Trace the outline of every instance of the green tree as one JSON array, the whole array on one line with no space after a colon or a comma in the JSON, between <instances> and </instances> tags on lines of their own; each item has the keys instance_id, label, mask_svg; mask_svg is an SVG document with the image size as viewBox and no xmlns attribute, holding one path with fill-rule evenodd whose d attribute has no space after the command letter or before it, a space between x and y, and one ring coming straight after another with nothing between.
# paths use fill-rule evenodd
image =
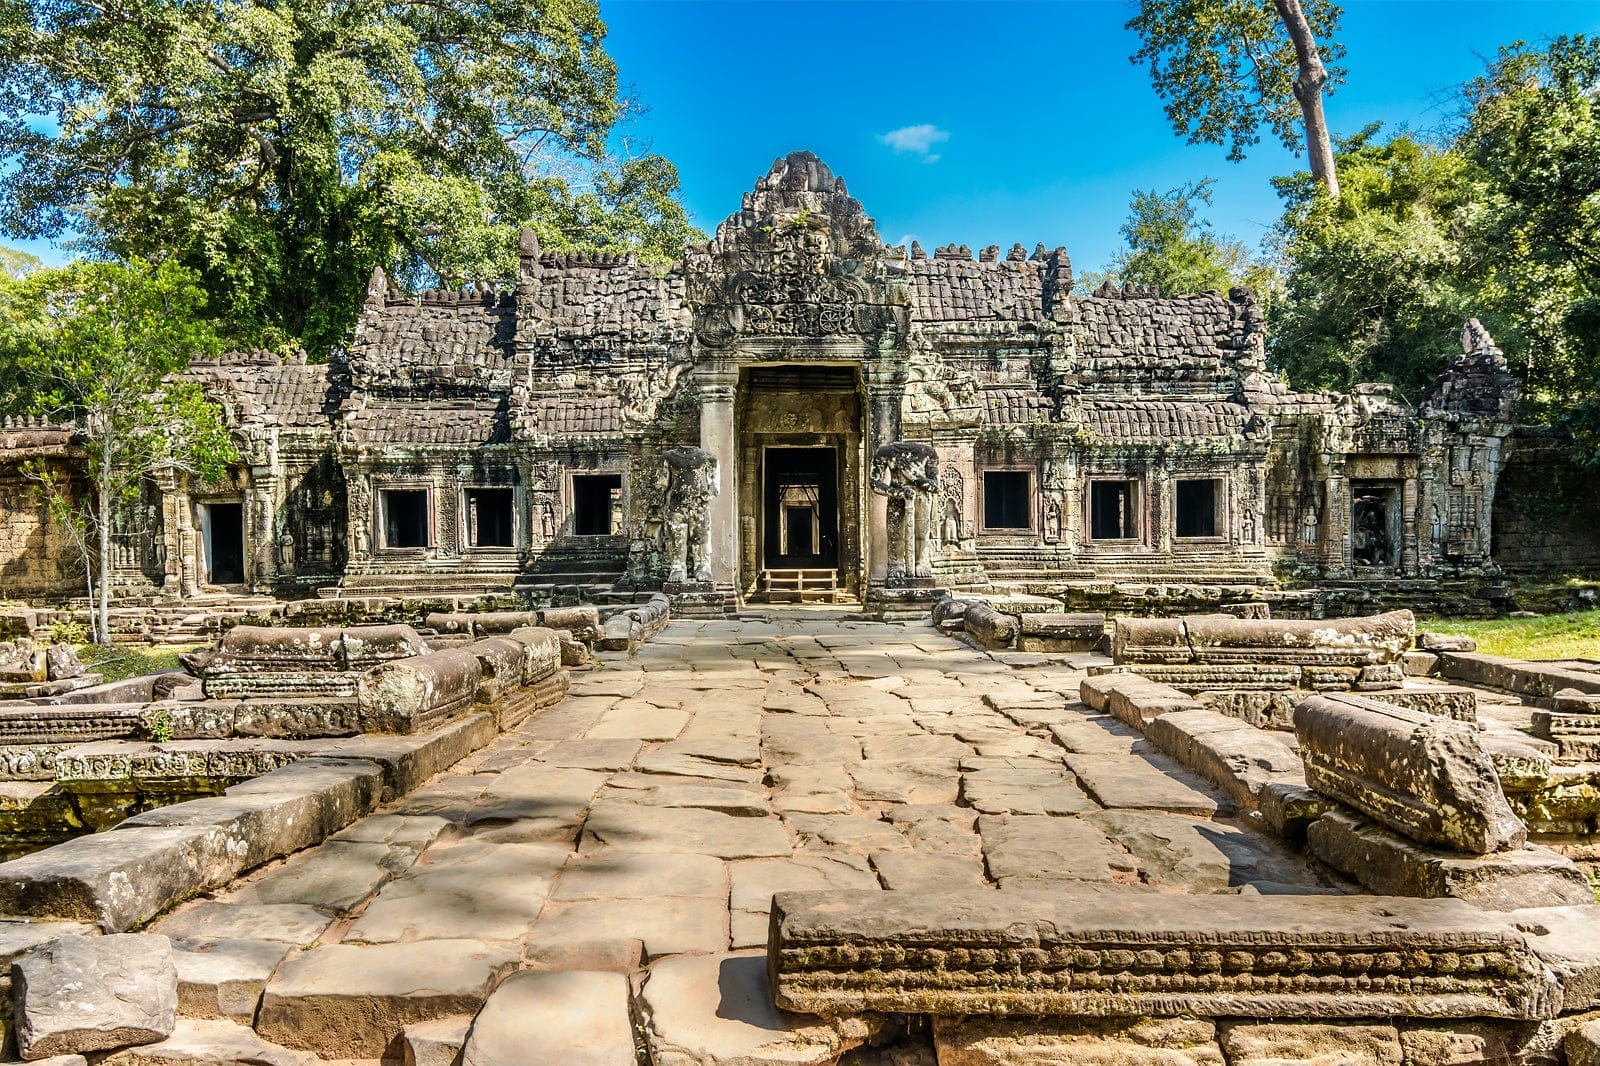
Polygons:
<instances>
[{"instance_id":1,"label":"green tree","mask_svg":"<svg viewBox=\"0 0 1600 1066\"><path fill-rule=\"evenodd\" d=\"M1279 229L1289 267L1285 295L1272 319L1269 358L1300 388L1347 388L1358 381L1389 381L1414 400L1459 350L1458 338L1464 318L1475 315L1496 326L1475 301L1472 260L1463 240L1478 213L1478 191L1469 162L1450 148L1428 145L1405 133L1379 143L1377 125L1338 141L1337 164L1344 182L1338 201L1319 194L1318 184L1305 173L1276 183L1287 204Z\"/></svg>"},{"instance_id":2,"label":"green tree","mask_svg":"<svg viewBox=\"0 0 1600 1066\"><path fill-rule=\"evenodd\" d=\"M1163 295L1174 296L1213 290L1226 291L1235 284L1247 284L1269 296L1275 287L1270 266L1254 258L1243 242L1215 233L1209 221L1200 214L1200 207L1211 205L1211 178L1165 191L1135 190L1130 201L1129 216L1120 229L1127 247L1115 254L1103 277L1113 284L1130 283L1156 287Z\"/></svg>"},{"instance_id":3,"label":"green tree","mask_svg":"<svg viewBox=\"0 0 1600 1066\"><path fill-rule=\"evenodd\" d=\"M1468 241L1476 266L1476 295L1500 341L1525 377L1531 413L1563 418L1589 434L1592 444L1600 441L1600 188L1600 39L1571 35L1533 49L1519 42L1502 50L1483 75L1466 85L1467 117L1456 146L1482 177L1484 207Z\"/></svg>"},{"instance_id":4,"label":"green tree","mask_svg":"<svg viewBox=\"0 0 1600 1066\"><path fill-rule=\"evenodd\" d=\"M295 340L319 355L347 338L374 265L413 283L513 276L517 229L525 222L579 244L562 212L599 216L612 226L606 238L647 258L676 258L690 230L678 201L677 172L657 156L620 160L607 154L608 137L634 106L619 93L615 66L602 47L605 29L594 0L331 0L225 0L201 6L150 0L6 0L0 17L0 231L28 238L82 228L89 251L111 258L175 259L197 271L231 343L277 345Z\"/></svg>"},{"instance_id":5,"label":"green tree","mask_svg":"<svg viewBox=\"0 0 1600 1066\"><path fill-rule=\"evenodd\" d=\"M217 408L196 383L178 377L195 355L215 354L220 342L204 319L204 294L194 273L171 261L155 267L137 260L127 264L79 262L59 270L42 271L9 285L0 304L0 358L18 368L35 412L73 421L80 427L92 497L83 501L44 471L36 472L53 515L77 535L85 553L85 572L91 601L97 604L96 641L108 642L112 534L115 513L122 502L137 497L145 480L158 470L215 480L239 457Z\"/></svg>"},{"instance_id":6,"label":"green tree","mask_svg":"<svg viewBox=\"0 0 1600 1066\"><path fill-rule=\"evenodd\" d=\"M1335 64L1345 51L1334 39L1342 10L1329 0L1185 0L1138 0L1136 14L1126 25L1140 35L1141 47L1131 58L1135 64L1147 64L1155 91L1165 100L1165 113L1176 131L1191 142L1227 145L1230 160L1243 159L1246 149L1258 142L1265 125L1292 151L1304 142L1313 176L1335 199L1341 192L1322 100L1343 79L1344 71Z\"/></svg>"},{"instance_id":7,"label":"green tree","mask_svg":"<svg viewBox=\"0 0 1600 1066\"><path fill-rule=\"evenodd\" d=\"M0 277L15 280L41 268L44 264L38 257L21 250L0 246Z\"/></svg>"}]
</instances>

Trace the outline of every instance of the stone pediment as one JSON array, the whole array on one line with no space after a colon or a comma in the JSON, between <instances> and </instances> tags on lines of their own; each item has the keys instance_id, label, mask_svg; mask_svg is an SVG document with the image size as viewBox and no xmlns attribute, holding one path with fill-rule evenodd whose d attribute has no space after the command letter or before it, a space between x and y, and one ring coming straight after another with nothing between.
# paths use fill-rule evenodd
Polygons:
<instances>
[{"instance_id":1,"label":"stone pediment","mask_svg":"<svg viewBox=\"0 0 1600 1066\"><path fill-rule=\"evenodd\" d=\"M879 337L892 330L897 344L903 343L910 298L903 255L883 246L872 220L831 170L811 153L797 152L779 160L744 198L741 210L724 221L710 243L688 251L685 261L689 301L695 312L696 332L703 344L724 347L739 337Z\"/></svg>"}]
</instances>

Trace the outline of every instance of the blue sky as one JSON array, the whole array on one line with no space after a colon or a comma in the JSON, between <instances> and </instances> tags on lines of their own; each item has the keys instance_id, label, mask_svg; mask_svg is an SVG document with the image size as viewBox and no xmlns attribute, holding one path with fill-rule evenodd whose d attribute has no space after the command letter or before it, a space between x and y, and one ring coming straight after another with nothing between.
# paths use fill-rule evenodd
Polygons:
<instances>
[{"instance_id":1,"label":"blue sky","mask_svg":"<svg viewBox=\"0 0 1600 1066\"><path fill-rule=\"evenodd\" d=\"M650 111L627 131L676 163L695 224L711 232L776 157L799 148L817 152L844 179L890 242L992 244L1066 245L1079 271L1101 267L1122 243L1118 232L1133 188L1165 188L1214 176L1212 220L1220 230L1254 244L1279 215L1269 179L1302 163L1274 140L1264 139L1243 163L1229 163L1220 147L1188 145L1169 128L1145 71L1127 61L1138 40L1123 28L1132 6L1119 0L839 3L822 0L600 0L620 74ZM1349 80L1326 103L1333 131L1351 133L1372 121L1428 132L1450 122L1452 89L1478 72L1502 44L1575 32L1600 33L1598 0L1454 0L1347 0L1342 30ZM41 241L23 246L55 263L64 255Z\"/></svg>"},{"instance_id":2,"label":"blue sky","mask_svg":"<svg viewBox=\"0 0 1600 1066\"><path fill-rule=\"evenodd\" d=\"M1138 38L1124 27L1132 4L1094 0L1016 3L896 2L602 0L610 52L650 113L632 129L679 166L687 206L707 232L739 207L740 197L778 156L799 148L816 152L861 200L887 242L918 239L930 250L939 243L1066 246L1078 270L1099 268L1122 243L1118 232L1133 188L1169 189L1190 180L1214 176L1212 219L1217 228L1254 244L1279 215L1279 202L1268 180L1304 164L1274 140L1264 139L1243 163L1229 163L1220 147L1188 145L1170 129L1144 69L1128 62ZM1600 33L1600 2L1346 0L1343 25L1348 81L1326 103L1334 133L1353 133L1372 120L1423 131L1449 122L1452 89L1478 72L1502 44L1575 32ZM884 136L910 129L897 150Z\"/></svg>"}]
</instances>

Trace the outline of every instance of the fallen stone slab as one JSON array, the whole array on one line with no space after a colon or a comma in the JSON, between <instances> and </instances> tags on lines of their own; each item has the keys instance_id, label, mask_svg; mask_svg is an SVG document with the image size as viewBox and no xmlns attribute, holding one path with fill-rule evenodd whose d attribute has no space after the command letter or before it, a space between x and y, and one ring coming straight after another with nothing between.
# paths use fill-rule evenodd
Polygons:
<instances>
[{"instance_id":1,"label":"fallen stone slab","mask_svg":"<svg viewBox=\"0 0 1600 1066\"><path fill-rule=\"evenodd\" d=\"M1415 633L1415 619L1410 611L1403 610L1365 617L1311 620L1246 619L1223 615L1192 615L1177 619L1116 619L1111 650L1116 663L1182 663L1215 664L1256 663L1329 667L1356 667L1394 663L1411 646Z\"/></svg>"},{"instance_id":2,"label":"fallen stone slab","mask_svg":"<svg viewBox=\"0 0 1600 1066\"><path fill-rule=\"evenodd\" d=\"M1131 879L1138 869L1132 860L1112 843L1096 825L1079 818L1043 816L984 816L979 819L978 828L988 872L1004 889L1048 888L1057 884L1088 880L1110 882L1119 874Z\"/></svg>"},{"instance_id":3,"label":"fallen stone slab","mask_svg":"<svg viewBox=\"0 0 1600 1066\"><path fill-rule=\"evenodd\" d=\"M1368 698L1469 723L1477 723L1478 690L1459 686L1427 685L1416 687L1367 692Z\"/></svg>"},{"instance_id":4,"label":"fallen stone slab","mask_svg":"<svg viewBox=\"0 0 1600 1066\"><path fill-rule=\"evenodd\" d=\"M575 971L543 973L524 971L510 975L489 997L472 1024L461 1056L461 1066L523 1066L530 1063L559 1063L563 1066L636 1066L628 977L618 973Z\"/></svg>"},{"instance_id":5,"label":"fallen stone slab","mask_svg":"<svg viewBox=\"0 0 1600 1066\"><path fill-rule=\"evenodd\" d=\"M1600 1008L1600 907L1587 904L1580 905L1521 909L1504 912L1501 916L1521 930L1537 955L1557 976L1563 988L1563 1014Z\"/></svg>"},{"instance_id":6,"label":"fallen stone slab","mask_svg":"<svg viewBox=\"0 0 1600 1066\"><path fill-rule=\"evenodd\" d=\"M434 729L471 708L482 678L482 669L476 656L466 648L454 648L385 663L367 670L359 677L358 695L363 732L410 734Z\"/></svg>"},{"instance_id":7,"label":"fallen stone slab","mask_svg":"<svg viewBox=\"0 0 1600 1066\"><path fill-rule=\"evenodd\" d=\"M1205 791L1204 781L1180 769L1167 770L1143 755L1085 755L1068 753L1062 758L1088 792L1104 807L1154 810L1178 813L1213 814L1224 809L1225 803ZM1162 756L1153 756L1163 762L1168 761Z\"/></svg>"},{"instance_id":8,"label":"fallen stone slab","mask_svg":"<svg viewBox=\"0 0 1600 1066\"><path fill-rule=\"evenodd\" d=\"M489 744L499 734L493 715L480 712L465 715L438 728L409 735L364 735L319 745L319 753L331 758L367 759L380 764L384 773L383 800L387 802L406 795L465 757Z\"/></svg>"},{"instance_id":9,"label":"fallen stone slab","mask_svg":"<svg viewBox=\"0 0 1600 1066\"><path fill-rule=\"evenodd\" d=\"M1179 1018L959 1018L935 1017L933 1027L939 1066L1110 1066L1223 1066L1224 1059L1217 1041L1217 1025L1209 1019Z\"/></svg>"},{"instance_id":10,"label":"fallen stone slab","mask_svg":"<svg viewBox=\"0 0 1600 1066\"><path fill-rule=\"evenodd\" d=\"M265 940L305 947L318 940L332 920L329 916L309 906L291 903L271 904L246 904L217 900L199 900L183 905L154 924L152 929L187 947L216 941L237 940Z\"/></svg>"},{"instance_id":11,"label":"fallen stone slab","mask_svg":"<svg viewBox=\"0 0 1600 1066\"><path fill-rule=\"evenodd\" d=\"M1079 686L1080 699L1092 709L1110 714L1136 729L1143 730L1146 723L1164 714L1201 708L1202 704L1187 693L1133 673L1113 673L1088 677Z\"/></svg>"},{"instance_id":12,"label":"fallen stone slab","mask_svg":"<svg viewBox=\"0 0 1600 1066\"><path fill-rule=\"evenodd\" d=\"M1584 693L1600 693L1600 672L1571 669L1557 664L1534 662L1473 652L1451 652L1440 654L1439 672L1441 676L1471 685L1498 689L1522 695L1543 698L1552 697L1563 689L1572 688Z\"/></svg>"},{"instance_id":13,"label":"fallen stone slab","mask_svg":"<svg viewBox=\"0 0 1600 1066\"><path fill-rule=\"evenodd\" d=\"M266 1040L333 1059L399 1057L402 1031L411 1023L453 1014L475 1014L503 975L516 965L517 947L470 940L445 939L402 944L322 946L289 959L279 968L266 988L256 1025L257 1032Z\"/></svg>"},{"instance_id":14,"label":"fallen stone slab","mask_svg":"<svg viewBox=\"0 0 1600 1066\"><path fill-rule=\"evenodd\" d=\"M1473 855L1427 847L1341 809L1325 813L1306 828L1307 847L1317 858L1378 894L1427 898L1455 897L1495 910L1594 903L1594 892L1583 872L1571 860L1548 849L1530 845L1486 855Z\"/></svg>"},{"instance_id":15,"label":"fallen stone slab","mask_svg":"<svg viewBox=\"0 0 1600 1066\"><path fill-rule=\"evenodd\" d=\"M763 951L751 951L728 954L674 957L653 965L639 998L645 1039L652 1066L701 1066L707 1062L725 1066L831 1066L848 1047L860 1042L860 1035L847 1042L825 1019L799 1016L774 1008L766 984L767 963Z\"/></svg>"},{"instance_id":16,"label":"fallen stone slab","mask_svg":"<svg viewBox=\"0 0 1600 1066\"><path fill-rule=\"evenodd\" d=\"M1127 889L1085 890L1061 886L1046 894L996 892L902 893L781 893L774 898L769 963L774 1001L783 1009L834 1016L876 1011L953 1015L1180 1016L1254 1018L1490 1017L1548 1019L1560 1010L1560 988L1515 927L1460 900L1379 899L1356 896L1172 896Z\"/></svg>"},{"instance_id":17,"label":"fallen stone slab","mask_svg":"<svg viewBox=\"0 0 1600 1066\"><path fill-rule=\"evenodd\" d=\"M1489 756L1483 751L1476 730L1467 724L1351 695L1310 696L1295 709L1295 727L1308 785L1416 840L1479 855L1519 848L1527 841L1527 829L1508 804Z\"/></svg>"},{"instance_id":18,"label":"fallen stone slab","mask_svg":"<svg viewBox=\"0 0 1600 1066\"><path fill-rule=\"evenodd\" d=\"M247 1024L227 1021L180 1018L170 1036L159 1042L122 1050L100 1060L96 1066L240 1066L319 1066L320 1060L308 1052L292 1050L263 1040Z\"/></svg>"},{"instance_id":19,"label":"fallen stone slab","mask_svg":"<svg viewBox=\"0 0 1600 1066\"><path fill-rule=\"evenodd\" d=\"M12 962L11 974L17 1048L24 1059L99 1051L162 1040L174 1030L177 1007L177 979L168 937L148 934L120 934L105 936L65 936L48 943Z\"/></svg>"},{"instance_id":20,"label":"fallen stone slab","mask_svg":"<svg viewBox=\"0 0 1600 1066\"><path fill-rule=\"evenodd\" d=\"M993 649L1004 649L1016 646L1021 628L1017 616L999 611L987 603L975 602L970 604L962 616L965 632L985 647Z\"/></svg>"},{"instance_id":21,"label":"fallen stone slab","mask_svg":"<svg viewBox=\"0 0 1600 1066\"><path fill-rule=\"evenodd\" d=\"M0 967L8 968L16 958L62 936L71 935L93 935L97 930L92 926L84 923L64 921L59 922L0 919Z\"/></svg>"},{"instance_id":22,"label":"fallen stone slab","mask_svg":"<svg viewBox=\"0 0 1600 1066\"><path fill-rule=\"evenodd\" d=\"M1371 1024L1361 1025L1287 1021L1266 1023L1233 1023L1223 1027L1221 1041L1230 1066L1282 1066L1286 1063L1336 1063L1340 1066L1401 1066L1405 1058L1398 1029L1392 1025Z\"/></svg>"},{"instance_id":23,"label":"fallen stone slab","mask_svg":"<svg viewBox=\"0 0 1600 1066\"><path fill-rule=\"evenodd\" d=\"M451 1016L410 1024L403 1029L402 1036L404 1066L460 1066L460 1056L472 1023L472 1018L467 1016Z\"/></svg>"},{"instance_id":24,"label":"fallen stone slab","mask_svg":"<svg viewBox=\"0 0 1600 1066\"><path fill-rule=\"evenodd\" d=\"M1600 1066L1600 1019L1581 1024L1565 1035L1562 1048L1569 1066Z\"/></svg>"},{"instance_id":25,"label":"fallen stone slab","mask_svg":"<svg viewBox=\"0 0 1600 1066\"><path fill-rule=\"evenodd\" d=\"M1238 806L1247 809L1255 808L1262 788L1273 782L1304 784L1304 774L1301 762L1288 741L1212 710L1170 712L1149 722L1146 735L1156 746L1213 784Z\"/></svg>"}]
</instances>

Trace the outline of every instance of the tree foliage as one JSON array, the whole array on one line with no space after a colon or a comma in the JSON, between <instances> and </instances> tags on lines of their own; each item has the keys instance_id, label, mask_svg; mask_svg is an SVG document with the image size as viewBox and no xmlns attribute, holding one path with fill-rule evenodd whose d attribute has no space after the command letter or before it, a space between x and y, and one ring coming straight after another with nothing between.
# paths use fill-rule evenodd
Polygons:
<instances>
[{"instance_id":1,"label":"tree foliage","mask_svg":"<svg viewBox=\"0 0 1600 1066\"><path fill-rule=\"evenodd\" d=\"M1210 178L1165 191L1135 190L1130 201L1128 218L1119 229L1127 245L1113 256L1105 277L1114 284L1129 283L1157 288L1163 295L1174 296L1211 290L1226 291L1231 285L1243 282L1251 267L1249 252L1242 243L1217 234L1200 212L1200 207L1211 205Z\"/></svg>"},{"instance_id":2,"label":"tree foliage","mask_svg":"<svg viewBox=\"0 0 1600 1066\"><path fill-rule=\"evenodd\" d=\"M1138 0L1136 13L1126 26L1140 35L1141 45L1131 61L1148 66L1153 86L1165 102L1164 110L1175 131L1192 142L1227 146L1229 160L1241 160L1267 127L1291 151L1306 145L1317 180L1337 196L1337 183L1320 100L1343 80L1344 70L1336 65L1345 52L1335 37L1342 9L1327 0L1169 0Z\"/></svg>"},{"instance_id":3,"label":"tree foliage","mask_svg":"<svg viewBox=\"0 0 1600 1066\"><path fill-rule=\"evenodd\" d=\"M604 221L605 239L647 257L675 257L693 234L677 201L677 173L657 156L618 160L607 154L608 137L633 106L618 93L616 69L602 47L605 30L594 0L284 0L225 0L196 6L149 0L4 0L0 19L0 229L28 238L82 227L89 250L111 258L175 259L197 271L233 343L300 342L318 354L346 338L374 265L416 283L512 275L518 225L530 221L563 244L585 243L573 222Z\"/></svg>"},{"instance_id":4,"label":"tree foliage","mask_svg":"<svg viewBox=\"0 0 1600 1066\"><path fill-rule=\"evenodd\" d=\"M1600 40L1574 35L1534 49L1520 43L1502 50L1483 75L1464 87L1462 126L1451 136L1432 145L1405 133L1380 141L1376 126L1339 142L1338 165L1345 187L1338 203L1320 196L1306 174L1277 182L1287 205L1280 229L1289 265L1288 293L1272 332L1272 358L1300 386L1345 386L1357 380L1390 380L1414 399L1457 353L1461 321L1476 316L1488 327L1524 384L1523 417L1563 422L1585 436L1600 460Z\"/></svg>"},{"instance_id":5,"label":"tree foliage","mask_svg":"<svg viewBox=\"0 0 1600 1066\"><path fill-rule=\"evenodd\" d=\"M92 598L98 598L97 639L105 641L108 630L110 559L114 516L120 504L138 495L146 479L158 471L217 480L239 456L217 408L194 382L177 377L195 356L215 354L221 344L204 318L204 294L194 273L171 261L155 267L136 261L126 264L79 262L59 270L42 271L7 285L0 297L0 360L16 368L33 411L73 422L80 428L93 497L85 501L43 471L37 472L53 516L77 533L90 552L84 560Z\"/></svg>"},{"instance_id":6,"label":"tree foliage","mask_svg":"<svg viewBox=\"0 0 1600 1066\"><path fill-rule=\"evenodd\" d=\"M18 279L43 267L43 262L38 257L19 249L0 246L0 277L13 280Z\"/></svg>"}]
</instances>

